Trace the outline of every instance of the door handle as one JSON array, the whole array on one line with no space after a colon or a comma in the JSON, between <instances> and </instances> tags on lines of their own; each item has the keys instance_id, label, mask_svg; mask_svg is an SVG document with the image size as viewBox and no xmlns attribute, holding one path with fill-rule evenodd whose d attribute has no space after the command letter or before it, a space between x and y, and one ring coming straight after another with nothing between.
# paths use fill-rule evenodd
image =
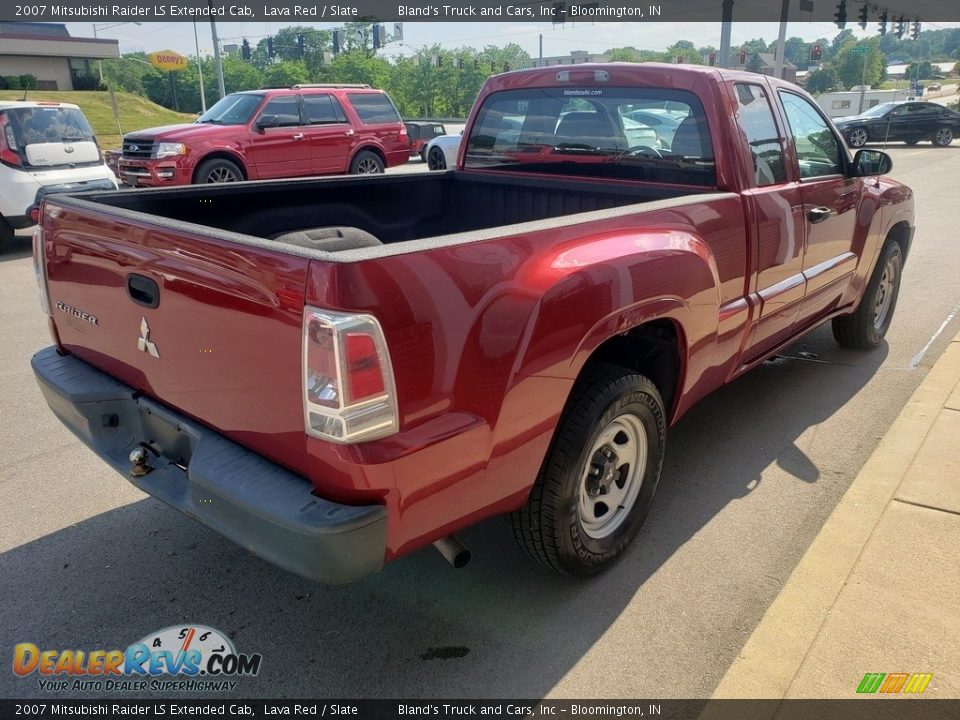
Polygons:
<instances>
[{"instance_id":1,"label":"door handle","mask_svg":"<svg viewBox=\"0 0 960 720\"><path fill-rule=\"evenodd\" d=\"M349 129L345 131L345 136L348 137L352 137L355 133L354 129Z\"/></svg>"},{"instance_id":2,"label":"door handle","mask_svg":"<svg viewBox=\"0 0 960 720\"><path fill-rule=\"evenodd\" d=\"M303 133L297 133L292 136L292 139L296 140L300 140L304 138L305 137Z\"/></svg>"},{"instance_id":3,"label":"door handle","mask_svg":"<svg viewBox=\"0 0 960 720\"><path fill-rule=\"evenodd\" d=\"M829 218L833 214L829 207L816 207L809 210L807 214L808 220L812 223L819 223Z\"/></svg>"}]
</instances>

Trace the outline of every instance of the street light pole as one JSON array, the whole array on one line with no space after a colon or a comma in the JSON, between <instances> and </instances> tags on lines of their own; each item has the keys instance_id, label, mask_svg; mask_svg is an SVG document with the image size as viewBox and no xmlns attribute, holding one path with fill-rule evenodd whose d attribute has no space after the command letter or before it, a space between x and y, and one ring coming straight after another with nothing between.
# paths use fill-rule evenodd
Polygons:
<instances>
[{"instance_id":1,"label":"street light pole","mask_svg":"<svg viewBox=\"0 0 960 720\"><path fill-rule=\"evenodd\" d=\"M202 68L196 22L194 19L193 23L198 73L201 104L202 112L206 112L205 92L204 88Z\"/></svg>"},{"instance_id":2,"label":"street light pole","mask_svg":"<svg viewBox=\"0 0 960 720\"><path fill-rule=\"evenodd\" d=\"M210 22L211 26L212 40L214 48L214 56L217 70L218 80L218 87L221 98L226 96L221 55L214 16L211 14ZM209 0L208 5L212 8L212 0Z\"/></svg>"},{"instance_id":3,"label":"street light pole","mask_svg":"<svg viewBox=\"0 0 960 720\"><path fill-rule=\"evenodd\" d=\"M118 23L113 23L101 25L98 29L97 23L92 23L94 39L98 39L97 34L98 30L103 30L127 24L132 24L140 26L141 22L120 22ZM98 59L98 67L100 84L103 84L104 78L102 68L102 59Z\"/></svg>"}]
</instances>

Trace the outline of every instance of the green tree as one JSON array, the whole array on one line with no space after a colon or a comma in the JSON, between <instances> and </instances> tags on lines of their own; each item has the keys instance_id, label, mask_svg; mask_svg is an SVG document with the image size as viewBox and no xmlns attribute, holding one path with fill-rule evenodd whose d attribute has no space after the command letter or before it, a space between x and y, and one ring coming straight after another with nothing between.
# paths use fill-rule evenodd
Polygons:
<instances>
[{"instance_id":1,"label":"green tree","mask_svg":"<svg viewBox=\"0 0 960 720\"><path fill-rule=\"evenodd\" d=\"M927 79L936 74L935 69L931 62L927 61L924 61L919 63L910 63L905 70L905 78L910 80L917 79Z\"/></svg>"},{"instance_id":2,"label":"green tree","mask_svg":"<svg viewBox=\"0 0 960 720\"><path fill-rule=\"evenodd\" d=\"M285 87L300 83L309 83L311 79L311 74L305 62L301 60L284 60L268 65L262 74L262 80L265 85Z\"/></svg>"},{"instance_id":3,"label":"green tree","mask_svg":"<svg viewBox=\"0 0 960 720\"><path fill-rule=\"evenodd\" d=\"M758 52L752 52L748 54L745 67L749 72L760 73L763 66L763 64Z\"/></svg>"},{"instance_id":4,"label":"green tree","mask_svg":"<svg viewBox=\"0 0 960 720\"><path fill-rule=\"evenodd\" d=\"M883 75L885 67L885 57L879 49L879 42L877 38L862 41L846 43L839 50L832 64L840 85L845 89L862 84L874 86L879 83ZM866 52L850 52L854 47L861 48L866 48Z\"/></svg>"},{"instance_id":5,"label":"green tree","mask_svg":"<svg viewBox=\"0 0 960 720\"><path fill-rule=\"evenodd\" d=\"M832 91L836 88L837 81L835 76L830 70L820 68L812 72L807 79L806 88L810 93L815 94Z\"/></svg>"}]
</instances>

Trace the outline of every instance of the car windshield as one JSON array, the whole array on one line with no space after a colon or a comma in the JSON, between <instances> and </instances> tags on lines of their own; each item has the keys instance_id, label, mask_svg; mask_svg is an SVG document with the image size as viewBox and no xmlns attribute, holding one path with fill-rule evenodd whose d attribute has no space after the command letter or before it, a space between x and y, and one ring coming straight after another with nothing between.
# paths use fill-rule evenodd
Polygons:
<instances>
[{"instance_id":1,"label":"car windshield","mask_svg":"<svg viewBox=\"0 0 960 720\"><path fill-rule=\"evenodd\" d=\"M12 118L12 130L18 144L23 148L35 144L86 141L95 142L94 132L84 116L78 109L58 106L32 106L7 110L8 115Z\"/></svg>"},{"instance_id":2,"label":"car windshield","mask_svg":"<svg viewBox=\"0 0 960 720\"><path fill-rule=\"evenodd\" d=\"M472 169L534 171L560 174L703 185L715 185L714 155L703 109L698 98L688 91L648 88L598 87L521 88L494 93L484 100L467 142L465 166Z\"/></svg>"},{"instance_id":3,"label":"car windshield","mask_svg":"<svg viewBox=\"0 0 960 720\"><path fill-rule=\"evenodd\" d=\"M216 103L198 118L197 122L230 125L241 125L247 123L262 100L262 95L255 93L240 93L226 96Z\"/></svg>"},{"instance_id":4,"label":"car windshield","mask_svg":"<svg viewBox=\"0 0 960 720\"><path fill-rule=\"evenodd\" d=\"M864 117L870 117L875 118L884 116L892 110L896 104L888 102L877 105L863 112L861 116Z\"/></svg>"}]
</instances>

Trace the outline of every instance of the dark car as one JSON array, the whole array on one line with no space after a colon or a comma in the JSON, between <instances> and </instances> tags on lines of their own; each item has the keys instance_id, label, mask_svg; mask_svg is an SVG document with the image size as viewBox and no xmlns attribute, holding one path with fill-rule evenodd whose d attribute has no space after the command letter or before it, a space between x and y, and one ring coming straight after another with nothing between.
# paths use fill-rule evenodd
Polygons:
<instances>
[{"instance_id":1,"label":"dark car","mask_svg":"<svg viewBox=\"0 0 960 720\"><path fill-rule=\"evenodd\" d=\"M921 141L929 141L938 146L949 146L960 130L960 113L935 103L922 101L908 102L889 102L878 105L857 116L837 118L834 122L852 148L860 148L868 142L901 141L911 145Z\"/></svg>"},{"instance_id":2,"label":"dark car","mask_svg":"<svg viewBox=\"0 0 960 720\"><path fill-rule=\"evenodd\" d=\"M422 161L426 162L426 148L432 139L448 134L445 127L442 123L424 121L413 121L405 123L410 142L410 155L419 155Z\"/></svg>"}]
</instances>

